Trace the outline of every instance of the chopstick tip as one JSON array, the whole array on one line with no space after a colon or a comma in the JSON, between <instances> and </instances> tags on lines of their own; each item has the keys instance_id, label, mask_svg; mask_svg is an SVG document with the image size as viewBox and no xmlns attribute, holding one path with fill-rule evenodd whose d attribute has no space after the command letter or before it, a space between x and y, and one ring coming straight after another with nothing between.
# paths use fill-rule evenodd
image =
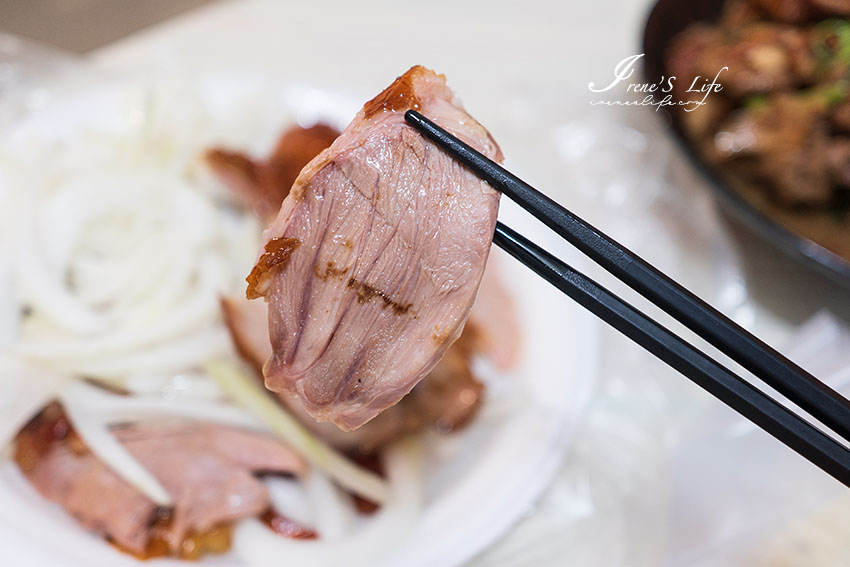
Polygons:
<instances>
[{"instance_id":1,"label":"chopstick tip","mask_svg":"<svg viewBox=\"0 0 850 567\"><path fill-rule=\"evenodd\" d=\"M419 125L423 123L424 118L425 117L418 112L412 109L408 109L404 115L405 121L412 125Z\"/></svg>"}]
</instances>

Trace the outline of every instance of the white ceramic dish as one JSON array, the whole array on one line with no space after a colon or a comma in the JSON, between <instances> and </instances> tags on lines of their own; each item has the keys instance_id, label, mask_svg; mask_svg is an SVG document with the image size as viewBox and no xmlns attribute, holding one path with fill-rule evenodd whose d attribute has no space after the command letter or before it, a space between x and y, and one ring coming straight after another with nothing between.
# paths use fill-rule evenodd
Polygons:
<instances>
[{"instance_id":1,"label":"white ceramic dish","mask_svg":"<svg viewBox=\"0 0 850 567\"><path fill-rule=\"evenodd\" d=\"M460 565L489 546L529 511L554 474L588 400L596 367L599 326L595 319L535 275L497 250L493 254L515 298L524 338L523 356L517 369L508 376L500 376L491 369L481 369L489 383L487 404L478 419L461 433L443 438L425 438L424 500L421 514L413 527L393 542L385 542L368 557L350 557L348 564L423 567ZM20 119L0 140L0 144L25 144L37 140L40 148L53 142L83 139L91 132L106 132L119 136L137 133L139 117L151 103L168 105L174 123L156 123L156 128L178 128L188 153L215 142L260 153L268 149L281 129L291 122L309 123L321 119L343 127L359 105L330 92L287 86L252 76L214 76L194 79L123 80L53 94L53 102ZM21 476L14 465L7 461L0 468L0 550L17 567L54 566L137 565L136 561L84 531L59 508L42 500ZM504 199L500 217L515 228L579 266L583 263L559 242ZM191 565L237 565L284 564L287 546L257 558L237 545L231 555L209 558ZM306 543L297 552L311 567L332 561ZM20 511L38 507L37 517ZM0 410L14 401L0 399ZM176 565L169 560L143 563ZM21 191L22 187L6 187L6 191Z\"/></svg>"}]
</instances>

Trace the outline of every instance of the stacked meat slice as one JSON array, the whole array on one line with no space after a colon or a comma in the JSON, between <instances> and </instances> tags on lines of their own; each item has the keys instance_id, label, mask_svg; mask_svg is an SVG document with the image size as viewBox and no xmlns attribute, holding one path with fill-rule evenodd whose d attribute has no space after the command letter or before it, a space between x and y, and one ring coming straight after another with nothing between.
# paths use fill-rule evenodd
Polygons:
<instances>
[{"instance_id":1,"label":"stacked meat slice","mask_svg":"<svg viewBox=\"0 0 850 567\"><path fill-rule=\"evenodd\" d=\"M159 480L175 501L173 508L165 511L109 468L78 438L58 405L51 405L36 418L18 435L16 457L24 473L43 496L60 504L84 525L138 556L163 555L187 555L186 543L203 541L203 536L228 527L236 519L259 515L270 507L268 491L255 473L303 475L306 466L301 459L276 440L254 433L216 425L165 424L160 425L142 424L118 428L113 432L127 450ZM224 551L230 543L224 540L215 551Z\"/></svg>"}]
</instances>

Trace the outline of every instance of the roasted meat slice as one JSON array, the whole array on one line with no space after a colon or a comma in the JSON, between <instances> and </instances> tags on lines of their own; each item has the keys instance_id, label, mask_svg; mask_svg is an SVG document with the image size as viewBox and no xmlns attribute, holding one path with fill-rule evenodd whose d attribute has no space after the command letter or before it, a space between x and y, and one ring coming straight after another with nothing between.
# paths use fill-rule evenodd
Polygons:
<instances>
[{"instance_id":1,"label":"roasted meat slice","mask_svg":"<svg viewBox=\"0 0 850 567\"><path fill-rule=\"evenodd\" d=\"M256 160L243 153L223 148L213 148L206 152L205 158L210 167L232 190L237 199L245 206L251 209L265 222L270 222L275 216L302 168L315 156L330 145L339 134L337 130L328 125L320 123L306 128L297 125L288 129L282 134L270 156L264 160Z\"/></svg>"},{"instance_id":2,"label":"roasted meat slice","mask_svg":"<svg viewBox=\"0 0 850 567\"><path fill-rule=\"evenodd\" d=\"M304 167L275 220L264 233L263 250L249 278L248 297L264 297L269 305L269 324L273 355L265 368L267 388L297 396L308 412L320 421L332 421L343 429L357 428L400 400L431 370L461 333L483 274L497 215L499 194L405 124L403 114L409 108L417 109L492 159L501 160L500 150L487 131L457 104L443 77L421 67L413 67L363 108L335 143Z\"/></svg>"},{"instance_id":3,"label":"roasted meat slice","mask_svg":"<svg viewBox=\"0 0 850 567\"><path fill-rule=\"evenodd\" d=\"M448 350L439 364L398 403L355 431L344 432L329 424L316 422L299 403L286 393L279 393L280 400L313 432L335 446L360 453L371 453L403 435L429 429L441 432L452 432L465 425L478 411L484 396L484 386L472 372L473 358L478 355L485 355L501 370L509 371L517 364L521 351L519 324L513 300L498 274L489 263L468 321L460 338ZM268 308L264 302L237 297L225 297L221 300L223 315L235 346L242 358L262 377L262 368L273 354L268 334Z\"/></svg>"},{"instance_id":4,"label":"roasted meat slice","mask_svg":"<svg viewBox=\"0 0 850 567\"><path fill-rule=\"evenodd\" d=\"M500 305L501 319L507 319L511 331L484 333L475 321L477 308L473 308L473 313L460 338L448 350L436 367L397 404L354 431L341 431L331 424L318 422L304 410L303 406L285 392L277 394L281 401L302 423L317 435L338 448L362 454L370 454L405 434L431 429L441 432L450 432L465 425L477 412L481 404L484 386L471 371L473 355L497 348L504 350L495 360L503 367L508 367L516 360L517 342L509 302ZM258 379L262 379L262 367L272 354L268 333L268 309L264 302L234 297L222 298L223 313L235 345L242 358L254 368ZM482 295L493 295L487 305L504 298L498 284L492 283L486 287L482 284Z\"/></svg>"},{"instance_id":5,"label":"roasted meat slice","mask_svg":"<svg viewBox=\"0 0 850 567\"><path fill-rule=\"evenodd\" d=\"M497 269L502 263L493 261L504 260L503 256L490 259L470 315L470 322L474 328L474 351L485 355L501 371L511 371L519 363L522 352L522 338L517 307L505 280Z\"/></svg>"},{"instance_id":6,"label":"roasted meat slice","mask_svg":"<svg viewBox=\"0 0 850 567\"><path fill-rule=\"evenodd\" d=\"M20 433L17 442L17 460L26 476L44 497L58 503L88 528L106 537L121 547L139 556L148 556L152 543L161 546L166 554L180 555L183 543L189 535L205 533L243 517L258 516L270 506L266 488L254 475L259 472L302 475L306 465L278 441L257 434L223 426L175 424L149 425L141 424L117 428L114 432L119 440L166 488L174 500L174 508L167 513L168 523L157 522L163 511L152 501L112 471L77 438L58 406L53 405L36 418Z\"/></svg>"}]
</instances>

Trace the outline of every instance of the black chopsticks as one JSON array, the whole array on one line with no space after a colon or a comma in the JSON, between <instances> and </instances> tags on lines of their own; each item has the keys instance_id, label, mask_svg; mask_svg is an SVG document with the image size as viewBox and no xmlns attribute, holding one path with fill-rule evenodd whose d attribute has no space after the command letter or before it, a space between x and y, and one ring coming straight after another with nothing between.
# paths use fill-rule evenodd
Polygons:
<instances>
[{"instance_id":1,"label":"black chopsticks","mask_svg":"<svg viewBox=\"0 0 850 567\"><path fill-rule=\"evenodd\" d=\"M495 243L574 300L742 415L850 488L850 451L766 395L653 320L629 305L589 278L580 273L501 223L497 223L494 239Z\"/></svg>"},{"instance_id":2,"label":"black chopsticks","mask_svg":"<svg viewBox=\"0 0 850 567\"><path fill-rule=\"evenodd\" d=\"M698 298L630 251L415 111L405 112L407 122L495 188L516 202L608 271L740 364L845 439L850 441L850 402L750 333ZM589 279L500 223L494 236L494 242L585 307L845 485L850 487L850 451L728 370Z\"/></svg>"}]
</instances>

